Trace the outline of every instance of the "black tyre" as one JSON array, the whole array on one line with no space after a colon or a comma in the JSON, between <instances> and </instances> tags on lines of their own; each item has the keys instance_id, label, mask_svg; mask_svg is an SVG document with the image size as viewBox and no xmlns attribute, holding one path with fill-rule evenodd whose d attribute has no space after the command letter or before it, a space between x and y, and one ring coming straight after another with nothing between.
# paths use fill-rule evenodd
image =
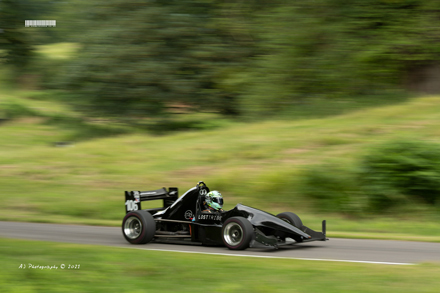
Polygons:
<instances>
[{"instance_id":1,"label":"black tyre","mask_svg":"<svg viewBox=\"0 0 440 293\"><path fill-rule=\"evenodd\" d=\"M246 219L242 217L232 217L225 221L222 228L222 238L223 242L229 249L234 250L242 250L248 248L250 243L253 238L254 234L254 230L252 224Z\"/></svg>"},{"instance_id":2,"label":"black tyre","mask_svg":"<svg viewBox=\"0 0 440 293\"><path fill-rule=\"evenodd\" d=\"M295 213L289 212L284 212L279 214L275 217L277 217L295 226L300 229L301 229L303 225L301 219Z\"/></svg>"},{"instance_id":3,"label":"black tyre","mask_svg":"<svg viewBox=\"0 0 440 293\"><path fill-rule=\"evenodd\" d=\"M124 218L122 224L122 231L124 236L127 241L133 244L144 244L150 242L153 238L155 234L156 228L156 224L154 219L150 213L145 211L135 211L127 214Z\"/></svg>"}]
</instances>

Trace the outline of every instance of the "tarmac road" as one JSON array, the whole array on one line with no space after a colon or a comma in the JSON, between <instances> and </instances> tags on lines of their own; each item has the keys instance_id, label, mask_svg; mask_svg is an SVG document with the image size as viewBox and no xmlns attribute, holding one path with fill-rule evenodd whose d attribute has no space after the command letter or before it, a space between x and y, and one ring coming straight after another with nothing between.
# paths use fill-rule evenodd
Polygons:
<instances>
[{"instance_id":1,"label":"tarmac road","mask_svg":"<svg viewBox=\"0 0 440 293\"><path fill-rule=\"evenodd\" d=\"M338 261L350 262L396 264L412 264L422 262L440 262L440 243L378 240L348 239L335 238L325 242L313 242L284 246L277 250L261 248L251 248L243 251L232 251L224 247L209 247L197 245L185 245L154 243L150 243L143 245L131 245L123 237L121 228L115 227L106 227L52 224L5 222L0 221L0 237L84 244L102 245L134 249L173 251L192 253L245 256L249 257L280 258Z\"/></svg>"}]
</instances>

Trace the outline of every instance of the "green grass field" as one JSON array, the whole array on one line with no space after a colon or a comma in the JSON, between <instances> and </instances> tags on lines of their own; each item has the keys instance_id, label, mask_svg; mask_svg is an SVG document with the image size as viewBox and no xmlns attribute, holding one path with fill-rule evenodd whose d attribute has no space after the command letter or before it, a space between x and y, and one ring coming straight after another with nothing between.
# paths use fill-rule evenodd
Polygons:
<instances>
[{"instance_id":1,"label":"green grass field","mask_svg":"<svg viewBox=\"0 0 440 293\"><path fill-rule=\"evenodd\" d=\"M437 126L440 116L440 97L417 98L400 104L368 109L321 119L271 121L256 123L244 123L225 121L223 127L184 131L161 136L121 125L109 124L105 121L84 119L62 103L35 97L35 92L21 92L1 94L3 106L19 105L26 110L24 114L6 122L0 124L0 175L1 197L0 220L75 223L101 225L119 225L124 213L123 190L146 190L177 185L182 193L203 179L211 188L220 190L224 195L227 209L239 202L276 213L288 210L298 213L310 227L319 228L321 219L328 219L330 236L349 236L348 232L354 232L356 237L390 238L397 239L407 238L416 240L421 236L426 240L439 241L440 230L438 209L420 206L388 215L345 216L338 213L322 214L313 207L321 204L303 197L297 190L300 173L310 166L331 160L343 166L349 166L357 158L381 142L399 138L438 141L440 130ZM73 141L69 147L55 147L58 141Z\"/></svg>"},{"instance_id":2,"label":"green grass field","mask_svg":"<svg viewBox=\"0 0 440 293\"><path fill-rule=\"evenodd\" d=\"M123 292L337 292L438 292L440 268L438 263L428 263L407 266L343 263L336 262L249 258L245 257L207 256L199 254L189 254L80 245L6 239L0 239L0 291L5 292ZM60 268L63 263L65 268Z\"/></svg>"},{"instance_id":3,"label":"green grass field","mask_svg":"<svg viewBox=\"0 0 440 293\"><path fill-rule=\"evenodd\" d=\"M124 215L124 190L148 190L174 186L179 187L181 194L203 179L211 189L220 190L225 198L227 210L239 202L274 213L289 211L299 214L306 226L319 231L323 219L327 220L328 237L391 239L440 242L440 208L420 204L404 207L381 214L349 214L339 211L323 213L319 208L322 203L306 198L299 189L303 172L312 166L329 162L348 169L362 156L384 142L397 139L439 141L440 97L402 98L386 102L382 100L312 103L297 109L284 119L248 123L230 120L211 113L179 115L149 131L143 125L131 126L98 117L88 117L74 109L54 91L34 89L18 90L9 84L7 69L0 67L0 220L119 226ZM440 267L437 262L408 266L363 264L200 255L8 239L0 239L0 292L303 292L438 292ZM65 43L38 47L41 64L46 64L45 58L61 63L76 53L77 45ZM181 131L160 132L177 128ZM59 267L52 270L40 267ZM69 269L69 265L76 265L76 269Z\"/></svg>"}]
</instances>

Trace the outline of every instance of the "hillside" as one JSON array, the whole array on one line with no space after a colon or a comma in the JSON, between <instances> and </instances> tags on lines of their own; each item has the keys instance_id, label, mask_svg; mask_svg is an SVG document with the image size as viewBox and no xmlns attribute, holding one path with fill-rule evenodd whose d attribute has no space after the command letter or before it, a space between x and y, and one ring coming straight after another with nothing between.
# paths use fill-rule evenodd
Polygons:
<instances>
[{"instance_id":1,"label":"hillside","mask_svg":"<svg viewBox=\"0 0 440 293\"><path fill-rule=\"evenodd\" d=\"M0 184L2 191L0 220L56 222L118 225L123 216L123 191L156 189L175 185L183 192L203 180L213 189L220 190L226 199L226 209L240 202L274 212L290 210L318 226L324 216L333 220L329 230L367 232L390 231L421 235L439 233L438 214L435 209L420 207L421 215L415 216L412 212L353 219L347 225L347 217L338 212L323 215L314 208L320 203L305 198L297 189L301 172L313 165L329 161L348 167L360 156L382 142L397 139L439 141L440 97L423 97L388 106L367 108L344 114L320 119L283 120L255 123L223 122L223 127L183 131L166 135L156 135L131 127L113 124L109 121L85 119L79 117L64 104L39 98L33 92L8 92L2 95L3 108L9 113L16 112L15 117L1 123L1 151ZM429 222L422 226L413 220L422 218ZM409 226L394 228L403 219Z\"/></svg>"}]
</instances>

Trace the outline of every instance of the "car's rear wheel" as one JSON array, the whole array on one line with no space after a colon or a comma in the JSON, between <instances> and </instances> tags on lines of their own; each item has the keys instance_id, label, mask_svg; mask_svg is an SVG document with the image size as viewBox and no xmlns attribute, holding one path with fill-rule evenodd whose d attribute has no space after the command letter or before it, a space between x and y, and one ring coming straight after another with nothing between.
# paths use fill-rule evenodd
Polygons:
<instances>
[{"instance_id":1,"label":"car's rear wheel","mask_svg":"<svg viewBox=\"0 0 440 293\"><path fill-rule=\"evenodd\" d=\"M289 212L284 212L279 214L275 217L277 217L301 229L303 225L301 219L295 213Z\"/></svg>"},{"instance_id":2,"label":"car's rear wheel","mask_svg":"<svg viewBox=\"0 0 440 293\"><path fill-rule=\"evenodd\" d=\"M229 249L234 250L242 250L248 248L250 243L253 239L254 231L252 224L246 219L242 217L232 217L225 221L222 228L222 236L223 242Z\"/></svg>"},{"instance_id":3,"label":"car's rear wheel","mask_svg":"<svg viewBox=\"0 0 440 293\"><path fill-rule=\"evenodd\" d=\"M127 241L133 244L144 244L149 242L153 239L156 229L156 224L154 219L150 213L146 211L141 210L128 213L124 218L122 225L122 231L124 236Z\"/></svg>"}]
</instances>

